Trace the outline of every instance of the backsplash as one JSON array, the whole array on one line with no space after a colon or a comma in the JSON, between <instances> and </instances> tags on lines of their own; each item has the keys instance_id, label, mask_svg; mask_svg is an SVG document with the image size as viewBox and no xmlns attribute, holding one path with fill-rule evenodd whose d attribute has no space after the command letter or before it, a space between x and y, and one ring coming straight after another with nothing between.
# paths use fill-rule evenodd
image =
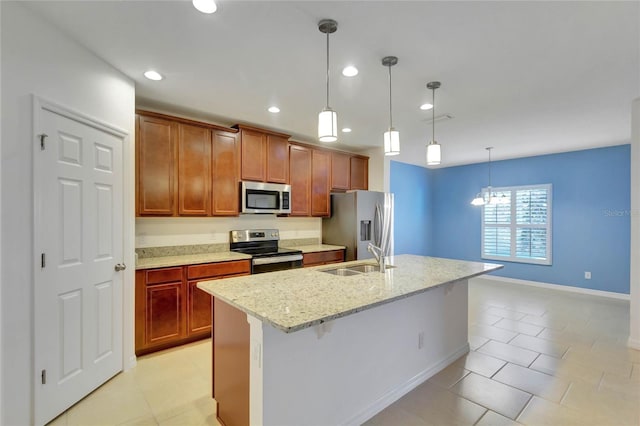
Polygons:
<instances>
[{"instance_id":1,"label":"backsplash","mask_svg":"<svg viewBox=\"0 0 640 426\"><path fill-rule=\"evenodd\" d=\"M177 246L205 246L202 252L228 251L229 241L229 231L236 229L279 229L281 240L304 241L295 245L315 244L321 241L322 219L318 218L276 217L272 215L242 215L238 217L196 217L192 218L178 217L154 217L136 218L136 251L139 257L143 257L138 249L149 248L160 249ZM289 246L293 243L286 241ZM283 241L280 245L285 246Z\"/></svg>"}]
</instances>

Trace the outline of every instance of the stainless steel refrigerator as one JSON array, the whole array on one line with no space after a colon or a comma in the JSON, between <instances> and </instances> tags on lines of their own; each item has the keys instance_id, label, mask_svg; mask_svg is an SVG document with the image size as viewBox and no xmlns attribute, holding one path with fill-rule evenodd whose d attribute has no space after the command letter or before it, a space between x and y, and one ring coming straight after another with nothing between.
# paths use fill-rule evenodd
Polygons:
<instances>
[{"instance_id":1,"label":"stainless steel refrigerator","mask_svg":"<svg viewBox=\"0 0 640 426\"><path fill-rule=\"evenodd\" d=\"M393 255L393 210L394 198L392 193L357 190L344 193L331 193L331 217L323 219L322 228L322 243L346 246L346 261L373 258L372 254L366 250L369 243L381 248L385 256Z\"/></svg>"}]
</instances>

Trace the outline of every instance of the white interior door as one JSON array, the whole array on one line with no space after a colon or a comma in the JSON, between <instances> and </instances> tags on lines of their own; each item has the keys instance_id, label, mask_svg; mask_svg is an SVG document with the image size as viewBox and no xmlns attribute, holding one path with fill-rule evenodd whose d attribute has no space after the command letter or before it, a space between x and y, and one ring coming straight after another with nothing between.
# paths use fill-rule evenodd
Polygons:
<instances>
[{"instance_id":1,"label":"white interior door","mask_svg":"<svg viewBox=\"0 0 640 426\"><path fill-rule=\"evenodd\" d=\"M36 424L43 424L54 418L117 373L122 370L122 274L114 268L123 259L123 149L124 133L103 124L36 99L34 103L34 127L36 131L36 144L34 152L35 236L34 246L36 258L34 292L35 355L34 418Z\"/></svg>"}]
</instances>

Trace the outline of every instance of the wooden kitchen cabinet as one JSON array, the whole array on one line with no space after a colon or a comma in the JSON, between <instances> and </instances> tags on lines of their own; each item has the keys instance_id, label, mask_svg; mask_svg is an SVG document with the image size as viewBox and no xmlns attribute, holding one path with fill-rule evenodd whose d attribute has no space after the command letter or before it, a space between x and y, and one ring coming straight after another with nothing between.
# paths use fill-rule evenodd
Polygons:
<instances>
[{"instance_id":1,"label":"wooden kitchen cabinet","mask_svg":"<svg viewBox=\"0 0 640 426\"><path fill-rule=\"evenodd\" d=\"M179 123L178 150L178 214L182 216L206 216L211 214L211 130L207 128Z\"/></svg>"},{"instance_id":2,"label":"wooden kitchen cabinet","mask_svg":"<svg viewBox=\"0 0 640 426\"><path fill-rule=\"evenodd\" d=\"M177 155L178 124L170 120L154 117L136 116L136 171L137 181L136 202L138 215L171 216L177 214L177 194L178 190L177 181L178 170Z\"/></svg>"},{"instance_id":3,"label":"wooden kitchen cabinet","mask_svg":"<svg viewBox=\"0 0 640 426\"><path fill-rule=\"evenodd\" d=\"M311 173L312 161L312 149L302 146L294 145L290 145L289 150L289 156L291 188L291 211L290 216L311 216L311 183L312 177Z\"/></svg>"},{"instance_id":4,"label":"wooden kitchen cabinet","mask_svg":"<svg viewBox=\"0 0 640 426\"><path fill-rule=\"evenodd\" d=\"M349 154L337 152L331 152L331 190L347 190L351 189L350 184L351 179L350 170L350 161L351 157Z\"/></svg>"},{"instance_id":5,"label":"wooden kitchen cabinet","mask_svg":"<svg viewBox=\"0 0 640 426\"><path fill-rule=\"evenodd\" d=\"M289 135L275 133L260 129L241 125L236 127L240 129L241 148L242 156L241 163L241 174L242 180L246 180L284 184L289 182L289 156L288 143Z\"/></svg>"},{"instance_id":6,"label":"wooden kitchen cabinet","mask_svg":"<svg viewBox=\"0 0 640 426\"><path fill-rule=\"evenodd\" d=\"M314 150L312 152L311 179L312 184L311 203L311 215L318 217L330 217L330 153L326 151Z\"/></svg>"},{"instance_id":7,"label":"wooden kitchen cabinet","mask_svg":"<svg viewBox=\"0 0 640 426\"><path fill-rule=\"evenodd\" d=\"M303 255L303 267L307 267L316 266L334 263L340 263L344 262L345 256L345 249L341 249L337 250L326 251L305 253Z\"/></svg>"},{"instance_id":8,"label":"wooden kitchen cabinet","mask_svg":"<svg viewBox=\"0 0 640 426\"><path fill-rule=\"evenodd\" d=\"M138 355L182 344L210 336L211 332L211 296L197 288L197 283L204 280L219 279L250 274L250 260L239 260L204 264L142 270L136 271L135 329L136 353Z\"/></svg>"},{"instance_id":9,"label":"wooden kitchen cabinet","mask_svg":"<svg viewBox=\"0 0 640 426\"><path fill-rule=\"evenodd\" d=\"M240 151L239 142L236 134L222 131L212 131L212 170L211 174L212 196L212 215L217 216L237 216L239 213L239 183Z\"/></svg>"},{"instance_id":10,"label":"wooden kitchen cabinet","mask_svg":"<svg viewBox=\"0 0 640 426\"><path fill-rule=\"evenodd\" d=\"M355 190L368 190L368 157L351 156L350 161L350 189Z\"/></svg>"}]
</instances>

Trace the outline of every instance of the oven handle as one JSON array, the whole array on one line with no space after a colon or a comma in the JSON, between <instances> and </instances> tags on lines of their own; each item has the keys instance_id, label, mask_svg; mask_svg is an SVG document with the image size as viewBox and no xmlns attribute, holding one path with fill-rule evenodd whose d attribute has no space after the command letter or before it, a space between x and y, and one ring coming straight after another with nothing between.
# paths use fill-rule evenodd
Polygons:
<instances>
[{"instance_id":1,"label":"oven handle","mask_svg":"<svg viewBox=\"0 0 640 426\"><path fill-rule=\"evenodd\" d=\"M260 265L280 263L302 260L303 258L302 254L295 254L297 255L277 256L260 258L252 259L253 265Z\"/></svg>"}]
</instances>

